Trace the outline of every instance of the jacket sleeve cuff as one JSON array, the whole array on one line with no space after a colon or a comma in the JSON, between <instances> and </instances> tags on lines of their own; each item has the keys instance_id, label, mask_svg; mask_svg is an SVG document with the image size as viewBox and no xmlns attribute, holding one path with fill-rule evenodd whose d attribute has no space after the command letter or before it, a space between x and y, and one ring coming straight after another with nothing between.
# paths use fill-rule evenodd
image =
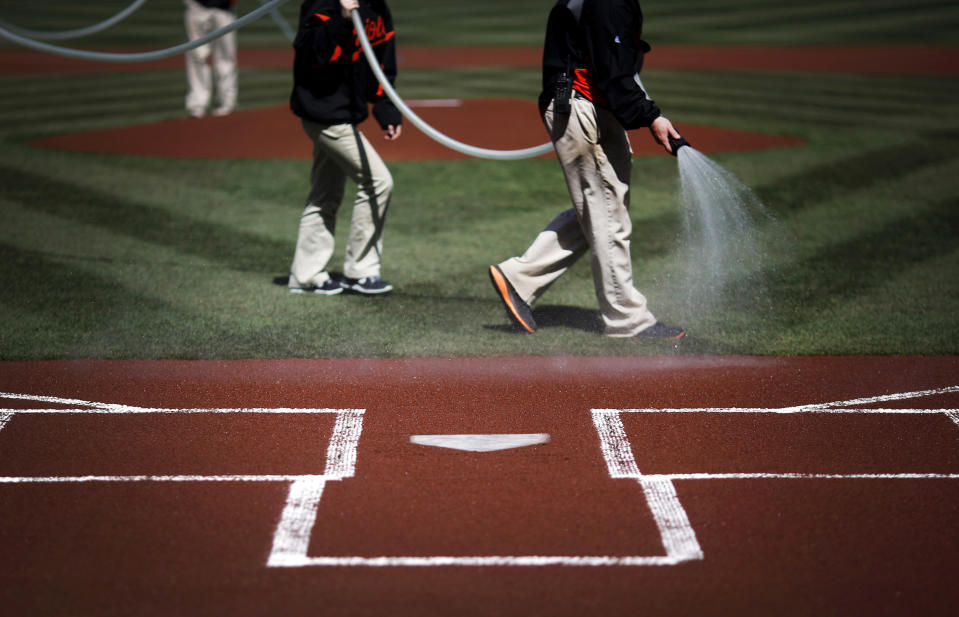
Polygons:
<instances>
[{"instance_id":1,"label":"jacket sleeve cuff","mask_svg":"<svg viewBox=\"0 0 959 617\"><path fill-rule=\"evenodd\" d=\"M391 125L396 126L401 125L403 118L401 113L389 99L384 98L376 102L373 106L372 112L379 125L384 129Z\"/></svg>"}]
</instances>

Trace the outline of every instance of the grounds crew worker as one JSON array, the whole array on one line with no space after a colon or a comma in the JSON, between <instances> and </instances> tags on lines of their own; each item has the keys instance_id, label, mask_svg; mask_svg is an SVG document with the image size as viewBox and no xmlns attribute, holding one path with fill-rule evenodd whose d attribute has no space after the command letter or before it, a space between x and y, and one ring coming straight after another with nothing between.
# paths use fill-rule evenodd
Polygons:
<instances>
[{"instance_id":1,"label":"grounds crew worker","mask_svg":"<svg viewBox=\"0 0 959 617\"><path fill-rule=\"evenodd\" d=\"M213 100L213 87L215 82L218 103L211 113L216 116L224 116L233 112L237 106L238 81L237 58L237 31L232 31L206 44L189 51L185 55L188 90L185 101L186 110L192 118L202 118ZM236 0L184 0L185 8L184 20L188 39L192 41L231 24L235 21Z\"/></svg>"},{"instance_id":2,"label":"grounds crew worker","mask_svg":"<svg viewBox=\"0 0 959 617\"><path fill-rule=\"evenodd\" d=\"M393 187L391 175L376 151L356 126L369 116L369 104L373 103L373 115L385 132L385 139L394 140L400 137L402 116L380 87L364 56L350 17L350 10L358 9L367 35L384 72L392 84L396 75L395 39L390 11L383 0L305 0L301 5L299 28L294 43L294 85L291 97L291 110L301 118L304 130L314 143L310 194L301 218L288 289L295 293L338 294L345 290L370 295L386 293L394 288L380 277L383 226ZM334 234L337 212L343 197L347 177L356 182L357 187L342 277L333 278L326 268L334 250Z\"/></svg>"},{"instance_id":3,"label":"grounds crew worker","mask_svg":"<svg viewBox=\"0 0 959 617\"><path fill-rule=\"evenodd\" d=\"M646 298L633 286L630 247L631 222L628 211L632 151L625 130L649 126L654 139L671 153L668 138L681 136L646 93L637 75L649 46L641 39L643 16L637 0L559 0L549 14L543 58L543 90L539 99L540 109L564 173L573 207L557 216L522 255L489 267L491 281L514 323L531 333L537 330L530 306L580 257L590 250L595 291L608 336L677 339L685 335L684 329L659 323L647 307Z\"/></svg>"}]
</instances>

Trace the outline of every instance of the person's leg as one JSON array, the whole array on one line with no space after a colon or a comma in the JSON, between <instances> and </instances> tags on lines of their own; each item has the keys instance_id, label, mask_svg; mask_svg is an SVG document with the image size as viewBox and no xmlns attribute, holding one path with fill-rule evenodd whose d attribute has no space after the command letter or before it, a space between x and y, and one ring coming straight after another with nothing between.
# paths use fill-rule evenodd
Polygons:
<instances>
[{"instance_id":1,"label":"person's leg","mask_svg":"<svg viewBox=\"0 0 959 617\"><path fill-rule=\"evenodd\" d=\"M303 128L314 143L310 193L301 217L289 284L291 289L299 289L324 286L330 278L326 269L334 250L334 238L337 212L343 199L346 177L337 158L331 155L324 132L334 128L303 120Z\"/></svg>"},{"instance_id":2,"label":"person's leg","mask_svg":"<svg viewBox=\"0 0 959 617\"><path fill-rule=\"evenodd\" d=\"M382 239L386 216L392 194L393 182L390 172L370 143L355 126L343 125L349 129L336 136L336 146L345 171L357 184L357 188L344 264L344 276L354 279L380 276L382 248Z\"/></svg>"},{"instance_id":3,"label":"person's leg","mask_svg":"<svg viewBox=\"0 0 959 617\"><path fill-rule=\"evenodd\" d=\"M591 103L577 99L573 101L573 115L580 119L576 124L584 130L584 137L589 144L591 156L582 158L573 165L565 166L571 195L590 248L595 291L605 325L605 333L609 336L633 336L656 323L656 318L648 309L646 299L633 285L630 249L631 222L628 211L630 174L632 152L625 131L611 113L596 109Z\"/></svg>"},{"instance_id":4,"label":"person's leg","mask_svg":"<svg viewBox=\"0 0 959 617\"><path fill-rule=\"evenodd\" d=\"M213 42L213 70L215 74L218 105L213 111L213 115L226 115L232 112L237 106L238 83L237 56L237 36L235 31L222 36ZM235 21L235 17L232 12L223 10L215 10L215 28L220 29L229 25Z\"/></svg>"},{"instance_id":5,"label":"person's leg","mask_svg":"<svg viewBox=\"0 0 959 617\"><path fill-rule=\"evenodd\" d=\"M522 300L531 305L588 249L575 210L571 208L557 215L534 239L522 256L509 258L498 265L503 274L510 282Z\"/></svg>"},{"instance_id":6,"label":"person's leg","mask_svg":"<svg viewBox=\"0 0 959 617\"><path fill-rule=\"evenodd\" d=\"M212 97L212 77L209 62L212 47L208 44L196 48L185 53L185 61L188 90L185 100L185 106L187 111L191 116L200 117L204 115ZM189 40L194 40L209 32L209 18L207 9L192 0L186 0L185 21L186 32Z\"/></svg>"},{"instance_id":7,"label":"person's leg","mask_svg":"<svg viewBox=\"0 0 959 617\"><path fill-rule=\"evenodd\" d=\"M575 210L570 208L556 216L544 230L540 232L522 256L510 258L497 265L523 302L532 304L577 260L589 249ZM551 104L544 115L544 122L553 140L565 174L565 167L585 155L578 131L568 129L569 116L563 115L554 115Z\"/></svg>"}]
</instances>

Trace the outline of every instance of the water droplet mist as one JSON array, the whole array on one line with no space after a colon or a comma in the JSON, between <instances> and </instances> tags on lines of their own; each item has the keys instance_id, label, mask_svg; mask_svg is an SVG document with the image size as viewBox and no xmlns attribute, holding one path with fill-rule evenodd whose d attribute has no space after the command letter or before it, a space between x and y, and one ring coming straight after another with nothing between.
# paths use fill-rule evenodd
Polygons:
<instances>
[{"instance_id":1,"label":"water droplet mist","mask_svg":"<svg viewBox=\"0 0 959 617\"><path fill-rule=\"evenodd\" d=\"M772 217L752 190L724 168L693 148L684 140L671 141L678 163L680 182L680 199L683 215L683 226L678 287L683 291L673 296L683 320L708 317L718 308L729 305L731 301L753 305L758 301L765 300L766 288L763 277L766 252L755 221L773 222Z\"/></svg>"}]
</instances>

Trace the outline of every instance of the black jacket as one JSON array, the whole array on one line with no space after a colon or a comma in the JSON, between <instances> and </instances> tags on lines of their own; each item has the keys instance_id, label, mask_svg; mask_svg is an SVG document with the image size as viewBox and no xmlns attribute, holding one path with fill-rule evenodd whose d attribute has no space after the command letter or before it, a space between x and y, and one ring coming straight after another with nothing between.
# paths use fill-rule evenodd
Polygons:
<instances>
[{"instance_id":1,"label":"black jacket","mask_svg":"<svg viewBox=\"0 0 959 617\"><path fill-rule=\"evenodd\" d=\"M294 84L290 103L292 111L298 116L315 122L333 124L349 123L358 124L369 116L369 103L373 103L373 114L382 127L401 124L402 116L385 94L368 65L350 19L342 18L339 0L305 0L301 5L299 28L294 43ZM395 41L391 13L383 0L361 0L359 10L367 35L383 70L391 84L395 83L396 69Z\"/></svg>"},{"instance_id":2,"label":"black jacket","mask_svg":"<svg viewBox=\"0 0 959 617\"><path fill-rule=\"evenodd\" d=\"M637 0L559 0L550 13L547 26L543 60L543 89L539 100L541 109L545 109L553 97L555 80L568 70L575 89L601 107L609 109L626 130L649 126L661 114L659 109L633 77L642 66L643 55L651 48L641 39L643 16Z\"/></svg>"}]
</instances>

